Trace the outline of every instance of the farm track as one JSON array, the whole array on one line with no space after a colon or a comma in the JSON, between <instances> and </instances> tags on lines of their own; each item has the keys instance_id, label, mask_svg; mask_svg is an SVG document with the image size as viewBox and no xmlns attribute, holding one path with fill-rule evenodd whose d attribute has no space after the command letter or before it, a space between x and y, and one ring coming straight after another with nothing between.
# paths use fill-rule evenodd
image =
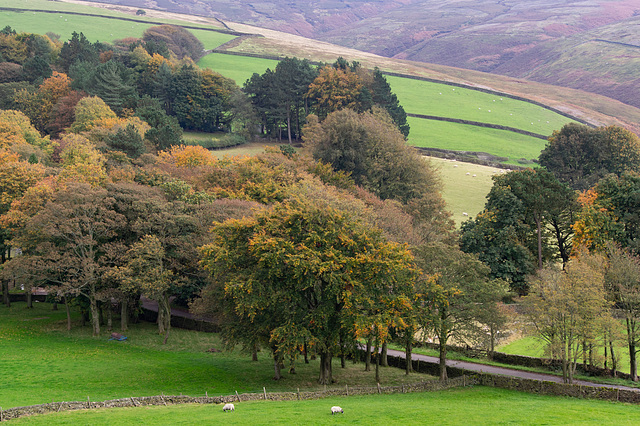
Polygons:
<instances>
[{"instance_id":1,"label":"farm track","mask_svg":"<svg viewBox=\"0 0 640 426\"><path fill-rule=\"evenodd\" d=\"M456 368L472 372L485 373L510 377L558 383L563 383L562 377L554 375L494 366L485 364L454 360L447 360L445 364L449 367ZM592 382L581 380L574 380L573 384L590 387L603 387L607 388L640 392L640 389L621 385L615 385ZM439 358L430 356L413 353L411 359L432 364L439 365ZM176 316L188 318L194 318L194 315L189 312L172 308L171 314ZM148 299L142 299L144 308L155 311L157 311L158 307L157 303ZM387 353L395 357L406 358L403 351L389 349Z\"/></svg>"}]
</instances>

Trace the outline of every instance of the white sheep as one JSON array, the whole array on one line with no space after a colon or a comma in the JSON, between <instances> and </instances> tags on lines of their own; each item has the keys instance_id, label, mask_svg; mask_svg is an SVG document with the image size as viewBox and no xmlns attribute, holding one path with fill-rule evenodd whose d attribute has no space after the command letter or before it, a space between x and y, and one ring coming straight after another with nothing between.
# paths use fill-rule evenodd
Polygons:
<instances>
[{"instance_id":1,"label":"white sheep","mask_svg":"<svg viewBox=\"0 0 640 426\"><path fill-rule=\"evenodd\" d=\"M470 172L466 172L466 175L470 175Z\"/></svg>"},{"instance_id":2,"label":"white sheep","mask_svg":"<svg viewBox=\"0 0 640 426\"><path fill-rule=\"evenodd\" d=\"M222 410L224 411L222 412L230 411L234 411L235 409L234 404L230 403L228 403L224 405Z\"/></svg>"},{"instance_id":3,"label":"white sheep","mask_svg":"<svg viewBox=\"0 0 640 426\"><path fill-rule=\"evenodd\" d=\"M463 212L462 215L464 216L468 216L468 213L467 212Z\"/></svg>"},{"instance_id":4,"label":"white sheep","mask_svg":"<svg viewBox=\"0 0 640 426\"><path fill-rule=\"evenodd\" d=\"M332 406L331 409L331 413L332 415L338 413L343 413L343 409L341 407L337 406Z\"/></svg>"}]
</instances>

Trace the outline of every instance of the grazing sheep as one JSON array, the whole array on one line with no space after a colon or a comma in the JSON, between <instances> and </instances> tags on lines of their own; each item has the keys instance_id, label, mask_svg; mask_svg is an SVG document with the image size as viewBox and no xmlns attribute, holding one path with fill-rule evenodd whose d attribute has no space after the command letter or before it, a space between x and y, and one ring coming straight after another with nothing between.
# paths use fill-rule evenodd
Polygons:
<instances>
[{"instance_id":1,"label":"grazing sheep","mask_svg":"<svg viewBox=\"0 0 640 426\"><path fill-rule=\"evenodd\" d=\"M462 215L464 216L468 216L468 213L467 212L463 212Z\"/></svg>"},{"instance_id":2,"label":"grazing sheep","mask_svg":"<svg viewBox=\"0 0 640 426\"><path fill-rule=\"evenodd\" d=\"M466 175L470 175L470 172L467 172Z\"/></svg>"},{"instance_id":3,"label":"grazing sheep","mask_svg":"<svg viewBox=\"0 0 640 426\"><path fill-rule=\"evenodd\" d=\"M338 413L343 413L343 409L341 407L337 406L332 406L331 409L331 413L332 415Z\"/></svg>"},{"instance_id":4,"label":"grazing sheep","mask_svg":"<svg viewBox=\"0 0 640 426\"><path fill-rule=\"evenodd\" d=\"M222 410L224 411L222 412L230 411L234 411L235 409L234 404L230 403L228 403L224 405Z\"/></svg>"},{"instance_id":5,"label":"grazing sheep","mask_svg":"<svg viewBox=\"0 0 640 426\"><path fill-rule=\"evenodd\" d=\"M476 174L473 174L472 177L476 177Z\"/></svg>"}]
</instances>

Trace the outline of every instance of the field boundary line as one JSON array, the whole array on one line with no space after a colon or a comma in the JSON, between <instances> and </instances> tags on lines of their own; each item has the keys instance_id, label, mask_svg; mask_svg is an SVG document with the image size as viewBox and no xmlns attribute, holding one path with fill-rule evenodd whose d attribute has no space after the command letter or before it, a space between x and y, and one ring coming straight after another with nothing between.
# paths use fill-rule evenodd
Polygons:
<instances>
[{"instance_id":1,"label":"field boundary line","mask_svg":"<svg viewBox=\"0 0 640 426\"><path fill-rule=\"evenodd\" d=\"M217 20L226 27L221 29L214 28L200 27L191 25L171 24L164 22L138 19L134 18L122 17L81 12L55 10L35 9L28 9L9 7L0 7L0 11L14 12L19 13L30 12L34 12L56 14L62 14L83 16L119 20L131 22L155 25L175 25L187 29L209 31L238 36L249 36L254 34L240 32L228 29L229 27L221 21Z\"/></svg>"}]
</instances>

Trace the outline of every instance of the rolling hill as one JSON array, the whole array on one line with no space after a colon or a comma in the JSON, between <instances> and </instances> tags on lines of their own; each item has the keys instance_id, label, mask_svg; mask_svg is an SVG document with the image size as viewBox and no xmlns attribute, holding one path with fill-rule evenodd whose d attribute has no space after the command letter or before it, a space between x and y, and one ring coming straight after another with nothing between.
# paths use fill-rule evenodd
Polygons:
<instances>
[{"instance_id":1,"label":"rolling hill","mask_svg":"<svg viewBox=\"0 0 640 426\"><path fill-rule=\"evenodd\" d=\"M640 77L637 71L640 43L638 30L640 6L636 0L502 0L476 0L472 1L444 0L436 2L427 0L338 0L234 2L223 0L193 0L187 1L159 0L101 0L106 3L215 17L294 34L388 57L465 68L594 92L640 107L640 99L634 94Z\"/></svg>"}]
</instances>

